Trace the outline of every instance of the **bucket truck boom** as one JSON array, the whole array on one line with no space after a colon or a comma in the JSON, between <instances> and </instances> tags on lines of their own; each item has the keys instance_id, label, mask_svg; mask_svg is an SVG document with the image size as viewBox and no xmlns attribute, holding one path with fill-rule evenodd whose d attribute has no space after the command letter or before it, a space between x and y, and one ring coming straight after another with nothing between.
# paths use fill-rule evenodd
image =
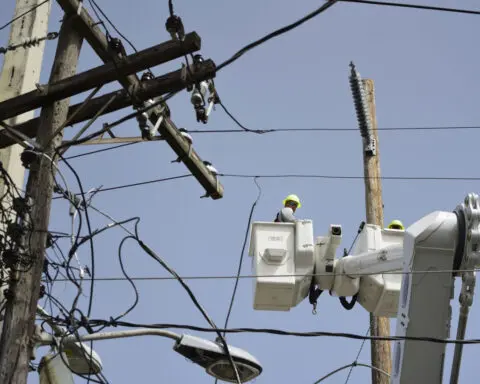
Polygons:
<instances>
[{"instance_id":1,"label":"bucket truck boom","mask_svg":"<svg viewBox=\"0 0 480 384\"><path fill-rule=\"evenodd\" d=\"M328 290L333 296L355 296L366 310L378 316L397 317L396 336L426 337L448 339L450 331L451 311L450 301L453 297L455 277L462 277L462 289L460 295L461 312L458 337L464 336L469 307L473 301L475 281L475 268L480 267L480 200L477 194L469 194L454 212L437 211L430 213L413 224L405 231L383 228L368 224L364 226L352 254L341 258L334 257L342 237L342 228L338 225L331 225L328 234L314 239L312 220L300 220L294 223L253 222L251 231L250 252L252 257L254 280L254 309L261 310L288 311L304 300L315 285L321 290ZM408 340L395 341L391 384L424 383L442 383L445 344ZM462 345L456 345L452 374L452 383L458 381Z\"/></svg>"}]
</instances>

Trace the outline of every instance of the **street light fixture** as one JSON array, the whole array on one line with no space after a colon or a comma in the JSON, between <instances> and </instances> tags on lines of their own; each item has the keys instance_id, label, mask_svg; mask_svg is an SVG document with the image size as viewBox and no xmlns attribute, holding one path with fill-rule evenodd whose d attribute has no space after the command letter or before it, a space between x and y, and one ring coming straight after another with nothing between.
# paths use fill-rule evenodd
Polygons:
<instances>
[{"instance_id":1,"label":"street light fixture","mask_svg":"<svg viewBox=\"0 0 480 384\"><path fill-rule=\"evenodd\" d=\"M176 342L173 349L196 364L204 368L208 374L220 380L235 383L236 381L235 375L223 347L219 344L212 341L189 335L180 335L169 331L156 329L147 329L141 329L98 333L79 336L71 335L62 338L61 341L65 349L70 350L76 359L86 359L83 366L88 370L90 354L81 349L86 347L82 342L153 335L165 337L175 340ZM262 371L262 367L257 359L247 352L239 348L229 346L228 348L231 356L237 368L242 383L249 382L260 375ZM42 333L38 342L41 345L50 345L54 343L53 336L47 333ZM72 348L74 344L83 346L79 348ZM83 367L80 362L78 366Z\"/></svg>"},{"instance_id":2,"label":"street light fixture","mask_svg":"<svg viewBox=\"0 0 480 384\"><path fill-rule=\"evenodd\" d=\"M78 342L73 343L69 343L68 347L63 348L62 351L65 354L69 369L76 374L82 375L97 374L103 369L102 362L98 354L84 343L81 343L76 340ZM37 314L49 324L57 337L58 337L60 342L62 337L67 334L66 329L54 323L51 319L51 317L47 311L41 307L37 305ZM40 345L45 345L41 340ZM44 334L46 335L46 333L42 333L42 339ZM53 336L49 335L52 339L53 343Z\"/></svg>"},{"instance_id":3,"label":"street light fixture","mask_svg":"<svg viewBox=\"0 0 480 384\"><path fill-rule=\"evenodd\" d=\"M234 370L224 351L224 347L215 342L190 335L182 335L177 341L173 348L177 352L204 368L208 374L218 379L229 382L235 383L237 382ZM229 346L228 348L236 367L242 382L247 382L255 378L261 374L262 368L260 364L256 358L247 352L239 348Z\"/></svg>"}]
</instances>

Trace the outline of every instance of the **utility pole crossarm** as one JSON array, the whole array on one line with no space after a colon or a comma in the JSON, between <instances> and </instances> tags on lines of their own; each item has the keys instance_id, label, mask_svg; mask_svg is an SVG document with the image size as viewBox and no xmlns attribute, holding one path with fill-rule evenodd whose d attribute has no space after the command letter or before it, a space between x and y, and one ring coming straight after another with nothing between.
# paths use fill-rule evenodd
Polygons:
<instances>
[{"instance_id":1,"label":"utility pole crossarm","mask_svg":"<svg viewBox=\"0 0 480 384\"><path fill-rule=\"evenodd\" d=\"M206 190L206 195L214 199L218 199L223 197L223 187L215 175L210 172L199 156L191 147L184 137L180 133L174 123L168 118L164 118L158 129L159 132L176 153L178 157L187 167L193 175ZM66 13L75 17L78 30L85 38L96 53L104 62L115 61L119 59L118 54L112 51L106 37L101 31L81 3L77 0L56 0ZM140 86L140 81L136 75L131 75L127 77L119 80L122 85L128 92L132 92ZM155 126L159 118L164 117L163 106L158 106L150 110L149 119L153 126ZM131 100L135 103L139 100Z\"/></svg>"},{"instance_id":2,"label":"utility pole crossarm","mask_svg":"<svg viewBox=\"0 0 480 384\"><path fill-rule=\"evenodd\" d=\"M132 105L131 98L126 90L121 89L89 100L86 104L82 102L74 105L69 108L68 119L71 125L79 123L94 117L101 108L105 106L112 97L116 96L114 100L105 108L102 114L113 112ZM157 77L146 82L141 83L140 88L136 89L133 93L136 97L142 100L146 100L169 92L179 90L183 88L185 84L182 78L182 70L178 70ZM216 66L212 60L207 60L189 66L188 73L187 84L199 82L214 77L216 70ZM17 131L31 138L36 137L39 122L39 118L35 118L14 126ZM0 133L0 149L5 148L16 142L2 130Z\"/></svg>"},{"instance_id":3,"label":"utility pole crossarm","mask_svg":"<svg viewBox=\"0 0 480 384\"><path fill-rule=\"evenodd\" d=\"M38 89L4 101L0 103L0 121L40 107L49 103L69 97L108 83L130 74L138 72L147 68L161 64L199 50L201 45L200 38L194 31L185 36L184 41L171 40L128 56L123 57L114 63L110 62L84 72L59 81L55 83L42 86Z\"/></svg>"}]
</instances>

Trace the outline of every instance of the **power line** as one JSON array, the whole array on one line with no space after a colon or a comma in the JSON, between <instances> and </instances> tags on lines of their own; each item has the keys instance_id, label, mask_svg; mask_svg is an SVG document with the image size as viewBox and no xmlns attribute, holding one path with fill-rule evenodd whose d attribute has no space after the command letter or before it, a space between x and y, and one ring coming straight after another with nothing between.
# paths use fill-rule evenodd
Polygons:
<instances>
[{"instance_id":1,"label":"power line","mask_svg":"<svg viewBox=\"0 0 480 384\"><path fill-rule=\"evenodd\" d=\"M332 276L332 273L316 273L314 274L308 274L302 275L292 274L278 274L272 275L268 274L256 275L251 274L243 275L216 275L194 276L183 276L182 280L221 280L240 279L250 279L262 277L262 278L275 277L311 277ZM461 270L457 271L453 270L422 270L420 271L391 271L381 273L384 275L401 275L434 274L442 274L447 273L449 274L467 272L471 272L471 270ZM174 277L168 276L139 276L135 277L130 277L130 280L139 281L159 281L178 280ZM112 277L96 277L94 281L113 282L120 282L129 280L124 277L116 276ZM379 275L379 273L359 273L355 276L364 276ZM63 281L70 281L67 279L57 279L56 281L62 282ZM89 280L89 278L84 277L83 280ZM480 271L480 268L473 270L476 271Z\"/></svg>"},{"instance_id":2,"label":"power line","mask_svg":"<svg viewBox=\"0 0 480 384\"><path fill-rule=\"evenodd\" d=\"M312 133L317 132L331 132L335 133L342 132L358 132L358 128L293 128L277 129L255 130L246 128L242 129L220 130L186 130L187 133L192 134L210 134L253 133L267 134L270 133L298 132ZM480 129L480 126L460 126L428 127L402 127L378 128L379 131L391 132L396 131L435 131L476 130ZM135 142L125 143L83 153L76 155L65 157L67 160L79 158L95 154L117 149L135 144L148 142L150 141L144 141L142 142Z\"/></svg>"},{"instance_id":3,"label":"power line","mask_svg":"<svg viewBox=\"0 0 480 384\"><path fill-rule=\"evenodd\" d=\"M360 347L358 352L354 361L350 366L350 369L346 379L345 384L348 384L350 378L354 367L357 365L358 365L358 360L360 356L366 341L367 340L363 340ZM366 334L367 336L370 331L370 324L365 334Z\"/></svg>"},{"instance_id":4,"label":"power line","mask_svg":"<svg viewBox=\"0 0 480 384\"><path fill-rule=\"evenodd\" d=\"M82 157L90 155L108 151L116 149L123 147L129 146L131 145L141 143L139 142L132 142L128 143L125 143L105 148L97 150L95 150L68 157L65 157L66 160L68 160ZM145 142L149 142L151 141L147 141Z\"/></svg>"},{"instance_id":5,"label":"power line","mask_svg":"<svg viewBox=\"0 0 480 384\"><path fill-rule=\"evenodd\" d=\"M229 65L238 59L250 50L264 43L273 38L283 34L301 25L307 21L319 15L335 4L339 0L330 0L318 8L314 11L306 15L300 19L288 25L278 29L263 37L247 45L238 51L229 59L217 66L217 72Z\"/></svg>"},{"instance_id":6,"label":"power line","mask_svg":"<svg viewBox=\"0 0 480 384\"><path fill-rule=\"evenodd\" d=\"M249 132L265 134L271 133L294 132L347 132L358 132L358 128L330 128L326 127L322 128L277 128L261 130L259 129L247 129L244 125L240 125L242 129L207 130L189 130L186 132L195 134L208 133L249 133ZM385 132L394 131L445 131L468 130L476 130L480 129L480 126L425 126L421 127L394 127L378 128L377 131L387 131ZM236 124L241 124L236 121Z\"/></svg>"},{"instance_id":7,"label":"power line","mask_svg":"<svg viewBox=\"0 0 480 384\"><path fill-rule=\"evenodd\" d=\"M188 133L253 133L260 134L280 132L354 132L358 132L358 128L303 128L265 129L252 129L248 128L239 121L229 110L221 100L219 103L221 107L230 119L232 119L236 125L242 129L218 130L189 130ZM433 130L449 130L472 129L480 129L480 126L451 126L437 127L431 126L429 127L404 127L382 128L377 128L378 131L410 131Z\"/></svg>"},{"instance_id":8,"label":"power line","mask_svg":"<svg viewBox=\"0 0 480 384\"><path fill-rule=\"evenodd\" d=\"M316 381L312 384L318 384L324 381L324 380L345 369L350 368L350 373L354 366L360 366L372 369L377 371L387 376L388 377L390 377L390 374L389 374L383 370L368 364L367 364L355 362L354 363L348 364L338 368L332 371Z\"/></svg>"},{"instance_id":9,"label":"power line","mask_svg":"<svg viewBox=\"0 0 480 384\"><path fill-rule=\"evenodd\" d=\"M121 33L114 23L113 23L102 9L95 0L89 0L93 10L97 16L98 19L101 20L95 9L96 7L98 10L102 15L105 19L118 34L119 36L125 40L134 51L134 52L138 52L138 51L134 45L126 36Z\"/></svg>"},{"instance_id":10,"label":"power line","mask_svg":"<svg viewBox=\"0 0 480 384\"><path fill-rule=\"evenodd\" d=\"M245 132L252 133L262 134L264 133L271 132L274 130L267 130L269 131L261 130L254 130L247 128L242 124L239 121L227 108L224 104L224 103L220 101L219 103L221 107L224 111L241 129L242 130L237 130L235 131L240 132L247 133ZM197 132L202 132L200 131L194 131ZM209 132L213 132L215 131L211 131Z\"/></svg>"},{"instance_id":11,"label":"power line","mask_svg":"<svg viewBox=\"0 0 480 384\"><path fill-rule=\"evenodd\" d=\"M248 236L254 211L257 204L261 196L262 191L256 179L253 179L258 189L258 194L255 200L252 205L248 219L245 233L239 260L238 268L235 281L234 287L231 298L224 325L224 328L227 328L229 320L232 310L235 299L242 268L244 255L246 246L248 240Z\"/></svg>"},{"instance_id":12,"label":"power line","mask_svg":"<svg viewBox=\"0 0 480 384\"><path fill-rule=\"evenodd\" d=\"M46 0L39 4L38 4L25 12L14 18L4 25L0 27L0 31L4 29L15 22L16 21L20 19L26 15L34 11L39 7L49 2L51 0Z\"/></svg>"},{"instance_id":13,"label":"power line","mask_svg":"<svg viewBox=\"0 0 480 384\"><path fill-rule=\"evenodd\" d=\"M100 188L95 191L95 194L103 192L118 190L144 185L157 183L176 180L186 178L192 177L192 175L190 174L183 174L185 175L181 175L170 177L157 179L140 182L133 183L104 188ZM58 196L53 198L54 199L66 198L64 196Z\"/></svg>"},{"instance_id":14,"label":"power line","mask_svg":"<svg viewBox=\"0 0 480 384\"><path fill-rule=\"evenodd\" d=\"M382 6L389 6L437 11L478 15L480 15L480 11L460 9L411 4L406 4L368 0L327 0L327 2L312 12L306 15L293 23L278 29L263 37L247 45L238 51L229 59L217 66L217 72L235 61L247 52L273 38L283 34L299 26L322 13L339 1L350 3L366 4Z\"/></svg>"},{"instance_id":15,"label":"power line","mask_svg":"<svg viewBox=\"0 0 480 384\"><path fill-rule=\"evenodd\" d=\"M219 173L218 176L234 178L306 178L352 180L364 180L365 176L351 176L329 175L307 174L266 174L262 175L246 174L235 174ZM387 180L415 180L419 181L423 180L446 181L479 181L480 177L456 177L412 176L382 176L378 179Z\"/></svg>"},{"instance_id":16,"label":"power line","mask_svg":"<svg viewBox=\"0 0 480 384\"><path fill-rule=\"evenodd\" d=\"M368 336L357 334L341 332L314 331L306 332L289 331L277 329L261 328L252 328L248 327L224 329L215 329L189 325L177 324L140 324L121 321L118 322L106 320L90 320L90 325L94 327L98 325L119 326L130 328L169 329L183 329L201 332L212 333L221 332L235 334L243 333L264 334L268 334L280 336L309 337L334 337L361 340L388 341L408 341L427 342L439 344L461 344L465 345L472 344L480 344L480 339L446 339L430 337L398 336L390 336L386 337L380 336Z\"/></svg>"},{"instance_id":17,"label":"power line","mask_svg":"<svg viewBox=\"0 0 480 384\"><path fill-rule=\"evenodd\" d=\"M185 175L181 175L172 177L157 179L147 181L128 184L111 187L105 188L101 188L96 191L96 193L117 190L134 187L142 185L150 184L168 181L176 180L191 177L193 176L190 174L183 174Z\"/></svg>"},{"instance_id":18,"label":"power line","mask_svg":"<svg viewBox=\"0 0 480 384\"><path fill-rule=\"evenodd\" d=\"M432 6L414 4L398 3L380 1L366 0L338 0L346 3L354 3L374 5L382 6L403 7L401 8L419 9L426 10L447 12L452 13L458 13L476 15L480 15L480 11L463 9L451 8Z\"/></svg>"},{"instance_id":19,"label":"power line","mask_svg":"<svg viewBox=\"0 0 480 384\"><path fill-rule=\"evenodd\" d=\"M155 260L181 284L188 294L193 303L213 329L218 329L216 325L199 302L191 289L185 281L159 256L146 244L140 239L138 231L139 218L130 219L122 222L118 222L109 215L95 208L91 207L99 213L113 221L115 226L119 226L129 234L122 241L121 245L129 239L135 240L142 249L147 254ZM231 365L234 372L236 372L237 382L240 384L240 379L236 365L232 357L225 339L222 335L220 331L217 331L218 338L218 342L222 344L227 358ZM81 322L73 318L73 310L66 319L71 328L73 320L76 326L83 326L92 331L93 331L85 319L87 319L77 307L75 311L81 315ZM123 224L134 219L137 220L133 232L127 229ZM76 243L71 249L68 255L72 255L87 239L83 239ZM111 223L101 229L94 232L94 235L98 235L105 230L114 227ZM125 274L125 278L133 285L132 280L125 272L121 262L122 270ZM119 320L111 318L110 323L116 322ZM137 299L134 304L129 310L133 309L137 302ZM97 279L93 277L89 279L93 282ZM55 323L59 323L58 319L54 318ZM104 323L102 329L109 325ZM89 206L84 203L84 207L88 208ZM67 197L67 191L63 194Z\"/></svg>"},{"instance_id":20,"label":"power line","mask_svg":"<svg viewBox=\"0 0 480 384\"><path fill-rule=\"evenodd\" d=\"M272 175L231 174L219 173L218 176L233 178L241 178L245 179L250 178L263 178L267 179L280 178L307 178L314 179L337 180L364 180L364 176L317 175L315 174L270 174ZM410 176L381 176L380 179L385 180L402 180L406 181L410 180L423 181L480 181L480 177L442 177ZM191 174L185 174L176 176L126 184L110 187L98 189L97 193L124 189L144 185L176 180L191 177ZM59 196L52 198L55 199L65 198L64 196Z\"/></svg>"}]
</instances>

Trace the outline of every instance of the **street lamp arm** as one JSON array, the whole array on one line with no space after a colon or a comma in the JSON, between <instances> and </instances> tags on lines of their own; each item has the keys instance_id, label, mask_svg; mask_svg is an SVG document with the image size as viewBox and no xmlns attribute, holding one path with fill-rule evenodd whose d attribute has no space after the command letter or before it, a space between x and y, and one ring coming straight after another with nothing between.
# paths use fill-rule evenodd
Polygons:
<instances>
[{"instance_id":1,"label":"street lamp arm","mask_svg":"<svg viewBox=\"0 0 480 384\"><path fill-rule=\"evenodd\" d=\"M37 328L36 337L36 346L44 346L60 344L66 347L74 358L68 360L71 368L73 363L77 369L71 369L75 372L91 372L93 362L95 372L100 372L102 368L100 357L86 345L86 342L113 339L117 339L144 336L160 336L175 340L174 351L180 354L205 369L208 374L218 379L229 382L236 382L235 372L230 366L227 356L222 345L216 342L185 334L181 335L166 330L145 328L130 330L122 330L114 332L103 332L78 336L74 335L63 336L57 339L52 335ZM242 383L249 382L261 374L262 367L256 358L240 348L229 346L228 348L235 365L241 368L238 372ZM45 310L39 312L45 316Z\"/></svg>"},{"instance_id":2,"label":"street lamp arm","mask_svg":"<svg viewBox=\"0 0 480 384\"><path fill-rule=\"evenodd\" d=\"M104 340L135 337L140 336L159 336L169 338L177 341L181 339L180 335L170 331L144 328L144 329L129 330L112 332L102 332L93 334L81 335L78 337L71 335L63 338L62 343L66 345L68 344L80 342ZM40 343L47 346L53 342L53 337L48 334L43 334L41 337Z\"/></svg>"}]
</instances>

